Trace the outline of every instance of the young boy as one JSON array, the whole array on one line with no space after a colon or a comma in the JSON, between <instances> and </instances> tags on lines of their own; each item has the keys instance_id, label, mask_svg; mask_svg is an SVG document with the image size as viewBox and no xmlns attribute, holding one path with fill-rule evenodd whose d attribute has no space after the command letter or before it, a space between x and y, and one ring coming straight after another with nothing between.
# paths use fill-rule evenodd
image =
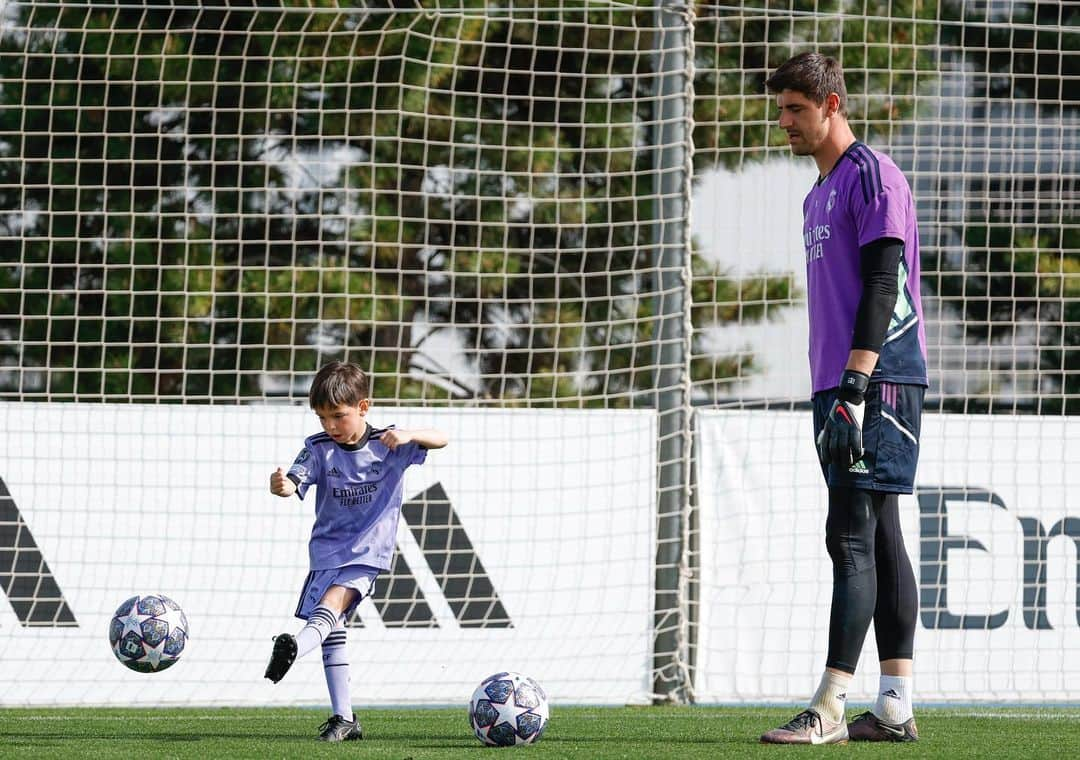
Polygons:
<instances>
[{"instance_id":1,"label":"young boy","mask_svg":"<svg viewBox=\"0 0 1080 760\"><path fill-rule=\"evenodd\" d=\"M319 739L332 742L362 739L361 727L351 708L345 622L363 598L370 594L379 571L390 569L402 501L403 475L408 466L425 462L427 450L447 446L447 435L437 430L374 429L365 420L370 405L368 377L354 364L333 362L319 369L310 388L309 401L325 432L308 437L287 473L279 467L270 477L270 492L284 498L296 493L302 500L311 484L317 486L315 520L309 543L310 568L295 615L307 623L295 637L285 632L276 637L265 677L277 684L297 659L321 647L333 714L320 729Z\"/></svg>"}]
</instances>

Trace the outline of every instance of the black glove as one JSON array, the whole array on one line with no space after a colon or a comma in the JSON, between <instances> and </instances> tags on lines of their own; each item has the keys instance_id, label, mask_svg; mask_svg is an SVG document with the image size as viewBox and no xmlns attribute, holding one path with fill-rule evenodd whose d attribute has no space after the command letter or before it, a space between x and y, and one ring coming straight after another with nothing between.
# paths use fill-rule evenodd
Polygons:
<instances>
[{"instance_id":1,"label":"black glove","mask_svg":"<svg viewBox=\"0 0 1080 760\"><path fill-rule=\"evenodd\" d=\"M847 369L842 375L836 399L829 412L824 425L817 439L817 447L820 461L824 465L833 464L840 467L849 467L861 459L864 454L862 428L864 409L864 397L869 384L870 377L858 371Z\"/></svg>"}]
</instances>

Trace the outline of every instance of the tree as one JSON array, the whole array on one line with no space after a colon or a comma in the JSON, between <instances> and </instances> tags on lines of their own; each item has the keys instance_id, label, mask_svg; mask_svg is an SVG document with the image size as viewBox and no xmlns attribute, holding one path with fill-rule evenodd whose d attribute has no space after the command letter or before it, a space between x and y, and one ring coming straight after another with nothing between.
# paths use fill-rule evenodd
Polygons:
<instances>
[{"instance_id":1,"label":"tree","mask_svg":"<svg viewBox=\"0 0 1080 760\"><path fill-rule=\"evenodd\" d=\"M939 156L946 149L933 146L932 125L942 117L929 112L930 133L913 152L911 136L920 126L919 101L929 102L949 71L960 72L970 88L963 100L975 108L961 126L969 138L1022 121L1043 126L1039 143L1048 156L1057 138L1062 152L1075 137L1077 57L1068 53L1080 47L1079 8L1051 3L972 4L952 0L893 2L881 13L862 0L749 0L735 6L699 4L694 143L698 172L717 165L736 170L750 162L764 160L782 145L783 133L769 129L771 100L764 93L764 78L790 55L810 47L838 57L846 71L855 131L870 141L907 150L914 163L902 167L928 190L916 193L921 218L929 222L931 244L923 249L924 293L944 306L946 321L961 324L963 345L1031 344L1038 381L1029 391L992 383L999 377L1011 378L1021 366L989 367L976 351L952 372L991 377L991 386L971 387L941 401L943 409L975 411L1080 412L1080 329L1076 324L1076 291L1080 260L1074 211L1078 188L1066 165L1060 173L1044 165L1013 169L1001 158L985 168L986 177L965 178L961 156ZM951 222L940 218L941 197L952 194L965 215L951 241ZM991 155L1006 156L1013 147L1030 153L1036 144L992 145Z\"/></svg>"},{"instance_id":2,"label":"tree","mask_svg":"<svg viewBox=\"0 0 1080 760\"><path fill-rule=\"evenodd\" d=\"M956 410L1080 414L1080 253L1076 204L1080 191L1076 178L1052 151L1056 138L1061 152L1080 134L1074 125L1080 112L1080 97L1071 85L1080 65L1068 52L1080 46L1080 9L1065 5L1017 2L1004 9L950 5L952 23L942 30L943 42L967 68L976 137L991 159L984 177L971 178L959 191L987 200L969 205L958 245L942 247L934 265L940 275L928 281L937 296L950 304L962 321L964 343L981 346L1012 345L1010 364L974 367L988 378L987 385L964 397L944 400L943 407ZM1054 160L1031 163L1029 158L1038 146ZM999 125L1007 144L980 126L986 123ZM1026 371L1035 376L1029 386L1015 380Z\"/></svg>"},{"instance_id":3,"label":"tree","mask_svg":"<svg viewBox=\"0 0 1080 760\"><path fill-rule=\"evenodd\" d=\"M650 130L654 125L650 46L651 10L539 11L505 14L388 13L384 7L341 12L206 8L25 6L0 52L5 88L0 92L5 130L23 138L5 148L0 185L22 189L10 202L21 230L18 266L4 285L23 292L1 361L20 368L3 390L5 396L94 399L240 399L263 396L267 374L308 372L329 357L357 360L376 374L376 393L401 400L467 396L513 402L627 405L653 381L654 304L649 296L654 228ZM452 326L476 372L475 384L436 369L439 385L415 379L416 322ZM777 278L766 290L785 298L787 278Z\"/></svg>"}]
</instances>

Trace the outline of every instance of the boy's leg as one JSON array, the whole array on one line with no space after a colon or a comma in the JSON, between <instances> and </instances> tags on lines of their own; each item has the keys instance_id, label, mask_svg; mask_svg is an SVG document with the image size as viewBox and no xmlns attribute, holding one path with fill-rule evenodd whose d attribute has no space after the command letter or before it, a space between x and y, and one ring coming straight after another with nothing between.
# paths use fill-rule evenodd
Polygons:
<instances>
[{"instance_id":1,"label":"boy's leg","mask_svg":"<svg viewBox=\"0 0 1080 760\"><path fill-rule=\"evenodd\" d=\"M347 644L347 636L342 617L338 617L338 624L322 644L324 672L330 696L333 714L320 730L320 740L332 742L363 739L362 729L352 710L351 701L349 667L346 650Z\"/></svg>"},{"instance_id":2,"label":"boy's leg","mask_svg":"<svg viewBox=\"0 0 1080 760\"><path fill-rule=\"evenodd\" d=\"M307 623L295 637L287 633L280 634L275 639L272 655L266 670L265 677L276 683L286 674L295 660L308 654L323 643L338 624L344 610L352 607L360 592L356 589L331 584L318 604L308 616Z\"/></svg>"},{"instance_id":3,"label":"boy's leg","mask_svg":"<svg viewBox=\"0 0 1080 760\"><path fill-rule=\"evenodd\" d=\"M354 718L351 704L349 663L347 656L347 636L343 621L339 617L338 624L322 644L322 655L324 672L330 697L333 714L338 715L351 722Z\"/></svg>"},{"instance_id":4,"label":"boy's leg","mask_svg":"<svg viewBox=\"0 0 1080 760\"><path fill-rule=\"evenodd\" d=\"M359 594L358 589L335 585L330 586L323 596L319 604L309 616L307 623L296 636L298 652L297 656L302 657L308 654L323 643L334 629L339 626L343 612L354 604Z\"/></svg>"}]
</instances>

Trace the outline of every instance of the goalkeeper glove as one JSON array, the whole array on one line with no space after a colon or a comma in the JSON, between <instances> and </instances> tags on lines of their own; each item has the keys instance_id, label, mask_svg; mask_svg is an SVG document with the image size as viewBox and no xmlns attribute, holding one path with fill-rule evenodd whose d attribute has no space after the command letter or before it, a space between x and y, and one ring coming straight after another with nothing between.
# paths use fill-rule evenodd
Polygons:
<instances>
[{"instance_id":1,"label":"goalkeeper glove","mask_svg":"<svg viewBox=\"0 0 1080 760\"><path fill-rule=\"evenodd\" d=\"M842 467L848 467L861 459L864 453L862 431L864 411L864 397L869 385L869 376L860 372L848 369L842 375L836 399L830 410L817 440L818 455L822 465L832 464Z\"/></svg>"}]
</instances>

